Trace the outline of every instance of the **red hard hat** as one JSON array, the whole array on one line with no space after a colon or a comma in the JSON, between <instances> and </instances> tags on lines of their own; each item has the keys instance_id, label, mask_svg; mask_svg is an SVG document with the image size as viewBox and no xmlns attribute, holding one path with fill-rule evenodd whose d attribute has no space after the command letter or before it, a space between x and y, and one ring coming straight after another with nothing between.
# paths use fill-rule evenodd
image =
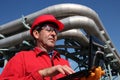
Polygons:
<instances>
[{"instance_id":1,"label":"red hard hat","mask_svg":"<svg viewBox=\"0 0 120 80\"><path fill-rule=\"evenodd\" d=\"M48 14L45 15L42 15L37 17L33 22L32 26L30 30L30 33L33 37L33 31L37 25L38 26L40 24L47 22L51 22L56 24L57 26L57 28L60 32L64 27L63 23L62 23L58 20L52 15Z\"/></svg>"}]
</instances>

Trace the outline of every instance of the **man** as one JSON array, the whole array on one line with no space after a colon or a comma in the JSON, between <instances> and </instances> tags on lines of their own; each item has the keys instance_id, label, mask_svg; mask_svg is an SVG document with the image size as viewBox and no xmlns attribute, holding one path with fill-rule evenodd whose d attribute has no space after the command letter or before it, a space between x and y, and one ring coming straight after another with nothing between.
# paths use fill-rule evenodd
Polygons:
<instances>
[{"instance_id":1,"label":"man","mask_svg":"<svg viewBox=\"0 0 120 80\"><path fill-rule=\"evenodd\" d=\"M74 70L71 69L69 64L68 61L62 58L61 58L59 53L53 50L55 45L55 43L57 39L57 33L63 29L64 27L64 25L52 15L48 14L49 15L42 15L36 18L34 21L30 30L30 33L34 38L36 42L36 46L33 50L27 51L22 51L17 54L11 59L10 60L7 64L2 73L0 77L0 80L56 80L62 77L70 74L75 73ZM92 74L87 78L81 78L81 80L93 80L94 77L94 80L98 80L101 76L102 75L102 71L101 68L97 68L94 73L90 73ZM96 75L97 73L97 77Z\"/></svg>"}]
</instances>

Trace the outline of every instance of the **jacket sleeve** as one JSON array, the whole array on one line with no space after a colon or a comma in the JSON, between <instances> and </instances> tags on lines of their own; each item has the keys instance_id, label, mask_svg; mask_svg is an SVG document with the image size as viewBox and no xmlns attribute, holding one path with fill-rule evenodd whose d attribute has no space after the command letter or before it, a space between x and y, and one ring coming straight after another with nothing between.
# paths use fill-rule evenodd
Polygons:
<instances>
[{"instance_id":1,"label":"jacket sleeve","mask_svg":"<svg viewBox=\"0 0 120 80\"><path fill-rule=\"evenodd\" d=\"M26 74L25 71L25 67L23 55L18 53L19 54L17 54L12 58L9 60L2 72L0 76L0 80L43 80L42 77L38 72L38 70L34 71L29 74Z\"/></svg>"}]
</instances>

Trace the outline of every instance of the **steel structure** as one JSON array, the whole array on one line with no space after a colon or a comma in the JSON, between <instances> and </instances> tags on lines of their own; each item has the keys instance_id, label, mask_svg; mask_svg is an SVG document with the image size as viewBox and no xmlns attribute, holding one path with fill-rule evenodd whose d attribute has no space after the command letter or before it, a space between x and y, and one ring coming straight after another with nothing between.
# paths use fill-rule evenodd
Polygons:
<instances>
[{"instance_id":1,"label":"steel structure","mask_svg":"<svg viewBox=\"0 0 120 80\"><path fill-rule=\"evenodd\" d=\"M61 55L72 62L77 65L73 67L76 70L81 70L87 68L88 68L87 62L88 58L88 54L89 54L88 50L89 42L89 35L93 35L94 36L106 44L104 45L103 45L105 49L105 57L107 61L105 62L104 66L106 71L106 75L101 79L106 80L113 80L117 75L119 78L120 70L120 57L118 52L114 46L110 38L101 21L98 15L95 11L88 7L83 5L77 4L65 3L67 4L59 4L51 6L50 6L32 14L26 16L22 16L22 18L12 21L6 24L0 26L0 53L4 55L2 58L8 60L19 51L25 49L27 50L32 48L34 46L32 37L30 35L29 31L31 24L36 17L42 14L52 14L63 23L64 23L65 27L63 31L58 34L58 41L56 46L55 49L59 51ZM101 46L102 45L96 44L97 46ZM63 44L58 43L61 41Z\"/></svg>"}]
</instances>

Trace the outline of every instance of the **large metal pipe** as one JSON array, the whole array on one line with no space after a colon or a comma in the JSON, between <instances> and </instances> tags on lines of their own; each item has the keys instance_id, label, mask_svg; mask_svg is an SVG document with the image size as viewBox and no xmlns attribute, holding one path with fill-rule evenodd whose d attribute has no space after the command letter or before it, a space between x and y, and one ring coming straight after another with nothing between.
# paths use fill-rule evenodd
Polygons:
<instances>
[{"instance_id":1,"label":"large metal pipe","mask_svg":"<svg viewBox=\"0 0 120 80\"><path fill-rule=\"evenodd\" d=\"M60 33L59 35L58 33L58 40L61 39L69 38L74 39L80 42L80 44L84 46L88 46L89 41L86 37L80 30L81 29L71 29Z\"/></svg>"},{"instance_id":2,"label":"large metal pipe","mask_svg":"<svg viewBox=\"0 0 120 80\"><path fill-rule=\"evenodd\" d=\"M30 32L29 31L25 31L25 32L20 33L9 37L4 39L1 39L0 42L0 48L9 47L11 47L21 43L23 40L29 40L33 38L30 36Z\"/></svg>"},{"instance_id":3,"label":"large metal pipe","mask_svg":"<svg viewBox=\"0 0 120 80\"><path fill-rule=\"evenodd\" d=\"M13 32L15 32L22 29L23 27L22 20L20 19L16 20L15 20L8 23L0 26L0 34L5 35L5 34L9 34Z\"/></svg>"},{"instance_id":4,"label":"large metal pipe","mask_svg":"<svg viewBox=\"0 0 120 80\"><path fill-rule=\"evenodd\" d=\"M103 41L105 41L105 40L104 36L100 33L100 31L97 26L95 22L91 19L87 17L83 16L70 16L72 17L67 17L61 20L62 23L64 23L65 27L63 31L67 31L66 30L79 28L83 29L86 33L86 34L90 35L94 35Z\"/></svg>"}]
</instances>

